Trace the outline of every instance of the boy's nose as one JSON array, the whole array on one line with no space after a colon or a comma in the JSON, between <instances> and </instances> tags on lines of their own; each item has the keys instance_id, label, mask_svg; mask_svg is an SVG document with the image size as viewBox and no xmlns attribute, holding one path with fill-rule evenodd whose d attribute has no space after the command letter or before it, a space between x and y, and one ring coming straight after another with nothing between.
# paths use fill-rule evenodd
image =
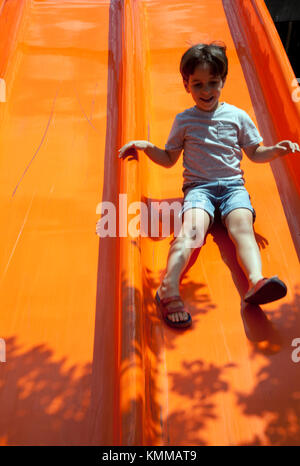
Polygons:
<instances>
[{"instance_id":1,"label":"boy's nose","mask_svg":"<svg viewBox=\"0 0 300 466\"><path fill-rule=\"evenodd\" d=\"M202 91L205 95L206 94L210 93L211 88L210 87L208 84L206 85L204 85L202 89Z\"/></svg>"}]
</instances>

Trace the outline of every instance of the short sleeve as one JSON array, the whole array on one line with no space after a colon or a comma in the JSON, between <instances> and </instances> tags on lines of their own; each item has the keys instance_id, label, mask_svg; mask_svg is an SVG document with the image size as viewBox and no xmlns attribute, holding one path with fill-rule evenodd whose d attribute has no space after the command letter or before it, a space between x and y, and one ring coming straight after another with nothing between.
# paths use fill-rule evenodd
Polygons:
<instances>
[{"instance_id":1,"label":"short sleeve","mask_svg":"<svg viewBox=\"0 0 300 466\"><path fill-rule=\"evenodd\" d=\"M165 149L167 150L171 150L182 149L184 144L184 130L183 125L181 125L177 115L174 121L167 141L165 145Z\"/></svg>"},{"instance_id":2,"label":"short sleeve","mask_svg":"<svg viewBox=\"0 0 300 466\"><path fill-rule=\"evenodd\" d=\"M246 112L242 112L241 115L240 121L239 136L238 141L241 148L242 148L260 143L263 139L255 125L249 116Z\"/></svg>"}]
</instances>

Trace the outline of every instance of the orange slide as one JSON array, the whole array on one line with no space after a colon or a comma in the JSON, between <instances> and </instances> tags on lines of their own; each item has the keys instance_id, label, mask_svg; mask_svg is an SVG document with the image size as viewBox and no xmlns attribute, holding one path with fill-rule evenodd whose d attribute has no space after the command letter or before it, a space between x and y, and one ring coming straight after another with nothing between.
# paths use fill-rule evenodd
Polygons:
<instances>
[{"instance_id":1,"label":"orange slide","mask_svg":"<svg viewBox=\"0 0 300 466\"><path fill-rule=\"evenodd\" d=\"M165 326L158 315L153 299L165 267L172 234L157 236L147 230L147 219L159 214L159 202L170 203L182 197L182 160L169 170L154 164L141 153L120 162L116 150L131 139L147 139L163 148L176 114L193 105L181 82L178 66L182 53L192 44L217 40L226 42L229 60L229 74L221 99L246 110L256 123L267 145L285 139L300 142L300 94L296 79L263 0L89 0L0 0L0 200L1 204L0 299L0 445L191 445L300 445L300 157L292 154L268 164L255 164L243 158L246 184L257 214L255 230L262 256L264 276L278 275L288 285L287 297L259 308L241 305L247 284L225 230L215 224L200 252L196 251L182 281L182 296L193 318L193 328L177 332ZM113 213L112 234L99 238L95 233L96 221L108 212ZM142 211L140 235L128 235L130 225L138 232L137 214Z\"/></svg>"}]
</instances>

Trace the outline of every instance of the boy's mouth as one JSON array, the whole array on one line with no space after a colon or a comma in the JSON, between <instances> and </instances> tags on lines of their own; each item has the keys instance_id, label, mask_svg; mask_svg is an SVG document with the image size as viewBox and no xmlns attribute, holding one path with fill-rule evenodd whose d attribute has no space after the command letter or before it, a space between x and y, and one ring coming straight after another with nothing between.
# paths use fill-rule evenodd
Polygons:
<instances>
[{"instance_id":1,"label":"boy's mouth","mask_svg":"<svg viewBox=\"0 0 300 466\"><path fill-rule=\"evenodd\" d=\"M207 103L211 102L214 98L213 96L211 97L206 99L204 98L200 98L201 101Z\"/></svg>"}]
</instances>

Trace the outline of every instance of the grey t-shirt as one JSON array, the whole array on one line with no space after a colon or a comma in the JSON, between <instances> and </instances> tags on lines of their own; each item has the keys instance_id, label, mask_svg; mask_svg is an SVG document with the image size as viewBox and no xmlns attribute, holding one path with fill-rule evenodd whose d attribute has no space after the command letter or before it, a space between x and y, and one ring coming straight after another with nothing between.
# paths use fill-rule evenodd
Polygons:
<instances>
[{"instance_id":1,"label":"grey t-shirt","mask_svg":"<svg viewBox=\"0 0 300 466\"><path fill-rule=\"evenodd\" d=\"M184 170L183 175L184 179L183 188L192 184L224 179L243 179L243 172L239 165L243 154L241 148L259 143L263 140L256 127L246 112L233 105L222 102L215 111L211 112L202 111L195 106L184 111L176 116L165 147L166 150L184 149L183 164Z\"/></svg>"}]
</instances>

